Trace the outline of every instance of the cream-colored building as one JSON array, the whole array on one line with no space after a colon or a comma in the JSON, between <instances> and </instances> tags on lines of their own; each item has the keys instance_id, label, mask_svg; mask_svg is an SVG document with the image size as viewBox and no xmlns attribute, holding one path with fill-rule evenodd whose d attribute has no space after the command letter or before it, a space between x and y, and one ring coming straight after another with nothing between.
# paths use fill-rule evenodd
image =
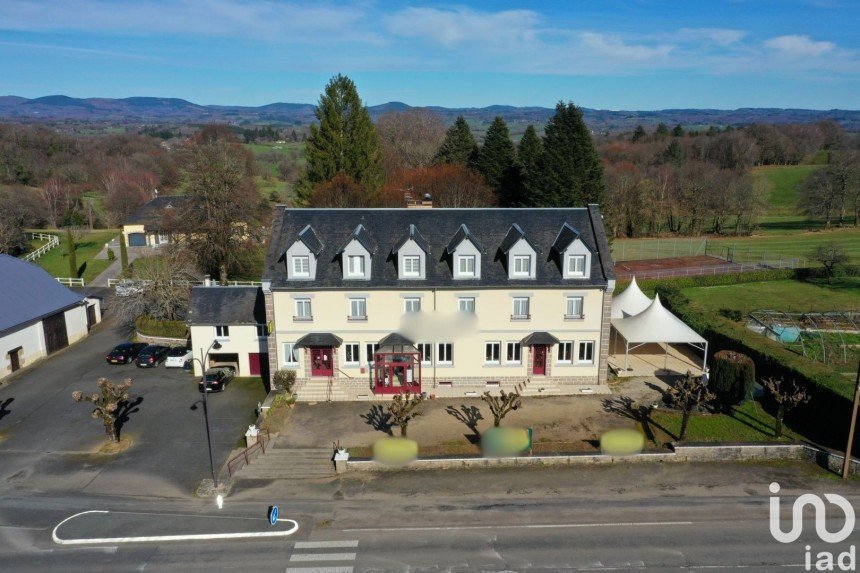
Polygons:
<instances>
[{"instance_id":1,"label":"cream-colored building","mask_svg":"<svg viewBox=\"0 0 860 573\"><path fill-rule=\"evenodd\" d=\"M299 400L362 400L407 391L443 396L470 396L498 387L568 395L601 390L606 380L606 362L614 272L598 206L571 209L277 209L263 278L270 371L293 368L297 374Z\"/></svg>"}]
</instances>

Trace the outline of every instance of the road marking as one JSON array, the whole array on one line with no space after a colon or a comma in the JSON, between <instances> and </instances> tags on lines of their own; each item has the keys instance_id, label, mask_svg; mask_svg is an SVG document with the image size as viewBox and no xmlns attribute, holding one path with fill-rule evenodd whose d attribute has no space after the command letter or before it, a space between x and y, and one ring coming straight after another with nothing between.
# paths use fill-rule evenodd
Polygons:
<instances>
[{"instance_id":1,"label":"road marking","mask_svg":"<svg viewBox=\"0 0 860 573\"><path fill-rule=\"evenodd\" d=\"M4 525L0 525L0 529L8 528L9 529L33 530L38 531L47 529L47 527L30 527L24 526Z\"/></svg>"},{"instance_id":2,"label":"road marking","mask_svg":"<svg viewBox=\"0 0 860 573\"><path fill-rule=\"evenodd\" d=\"M106 514L111 512L104 510L90 510L75 514L61 521L52 531L52 538L55 543L61 545L78 545L111 544L176 541L261 538L286 537L298 531L298 523L292 520L283 520L293 522L293 527L287 530L279 531L247 532L204 534L194 534L151 536L119 537L113 538L97 538L63 539L56 534L61 526L75 518L83 515L95 513ZM134 514L134 512L117 512L115 513Z\"/></svg>"},{"instance_id":3,"label":"road marking","mask_svg":"<svg viewBox=\"0 0 860 573\"><path fill-rule=\"evenodd\" d=\"M300 541L295 543L294 548L297 549L332 548L358 547L359 541L357 540L346 540L342 541Z\"/></svg>"},{"instance_id":4,"label":"road marking","mask_svg":"<svg viewBox=\"0 0 860 573\"><path fill-rule=\"evenodd\" d=\"M311 561L348 561L356 559L356 553L330 553L326 554L292 554L289 561L300 561L304 562Z\"/></svg>"},{"instance_id":5,"label":"road marking","mask_svg":"<svg viewBox=\"0 0 860 573\"><path fill-rule=\"evenodd\" d=\"M694 525L693 521L668 521L666 522L629 522L605 523L547 524L505 525L470 526L457 526L409 527L377 528L353 528L343 529L344 532L383 532L406 531L434 531L467 530L524 529L545 529L578 528L619 527L647 527L670 526L685 526Z\"/></svg>"},{"instance_id":6,"label":"road marking","mask_svg":"<svg viewBox=\"0 0 860 573\"><path fill-rule=\"evenodd\" d=\"M352 573L352 567L287 567L287 573Z\"/></svg>"}]
</instances>

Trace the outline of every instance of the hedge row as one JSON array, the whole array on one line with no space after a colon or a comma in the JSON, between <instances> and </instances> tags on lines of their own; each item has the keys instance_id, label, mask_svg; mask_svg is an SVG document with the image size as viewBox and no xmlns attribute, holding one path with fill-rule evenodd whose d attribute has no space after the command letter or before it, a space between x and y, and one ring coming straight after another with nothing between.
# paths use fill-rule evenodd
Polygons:
<instances>
[{"instance_id":1,"label":"hedge row","mask_svg":"<svg viewBox=\"0 0 860 573\"><path fill-rule=\"evenodd\" d=\"M145 316L139 316L135 321L137 331L142 334L156 337L177 338L187 338L188 334L188 327L184 322L180 321L158 320Z\"/></svg>"}]
</instances>

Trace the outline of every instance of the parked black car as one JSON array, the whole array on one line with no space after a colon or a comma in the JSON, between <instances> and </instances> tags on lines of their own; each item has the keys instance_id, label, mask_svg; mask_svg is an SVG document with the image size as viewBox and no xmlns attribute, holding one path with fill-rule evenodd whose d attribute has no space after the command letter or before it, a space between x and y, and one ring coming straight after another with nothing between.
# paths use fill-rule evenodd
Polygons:
<instances>
[{"instance_id":1,"label":"parked black car","mask_svg":"<svg viewBox=\"0 0 860 573\"><path fill-rule=\"evenodd\" d=\"M220 392L234 378L235 369L229 366L222 366L207 370L204 375L205 379L205 387L207 392ZM198 382L198 391L202 393L204 390L204 381Z\"/></svg>"},{"instance_id":2,"label":"parked black car","mask_svg":"<svg viewBox=\"0 0 860 573\"><path fill-rule=\"evenodd\" d=\"M169 347L157 345L150 345L142 350L137 357L136 362L136 366L143 368L157 366L166 359Z\"/></svg>"},{"instance_id":3,"label":"parked black car","mask_svg":"<svg viewBox=\"0 0 860 573\"><path fill-rule=\"evenodd\" d=\"M123 343L118 345L105 356L106 362L109 364L127 364L133 361L147 345L143 343Z\"/></svg>"}]
</instances>

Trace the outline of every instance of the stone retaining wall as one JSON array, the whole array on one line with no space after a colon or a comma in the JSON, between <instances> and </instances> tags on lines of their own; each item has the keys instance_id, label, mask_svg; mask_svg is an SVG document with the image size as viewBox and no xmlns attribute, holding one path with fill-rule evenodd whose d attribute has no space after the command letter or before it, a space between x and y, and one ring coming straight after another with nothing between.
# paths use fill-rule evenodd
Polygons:
<instances>
[{"instance_id":1,"label":"stone retaining wall","mask_svg":"<svg viewBox=\"0 0 860 573\"><path fill-rule=\"evenodd\" d=\"M160 337L143 334L138 331L135 331L135 337L138 341L150 344L155 344L169 346L184 346L188 344L188 338L178 338Z\"/></svg>"}]
</instances>

